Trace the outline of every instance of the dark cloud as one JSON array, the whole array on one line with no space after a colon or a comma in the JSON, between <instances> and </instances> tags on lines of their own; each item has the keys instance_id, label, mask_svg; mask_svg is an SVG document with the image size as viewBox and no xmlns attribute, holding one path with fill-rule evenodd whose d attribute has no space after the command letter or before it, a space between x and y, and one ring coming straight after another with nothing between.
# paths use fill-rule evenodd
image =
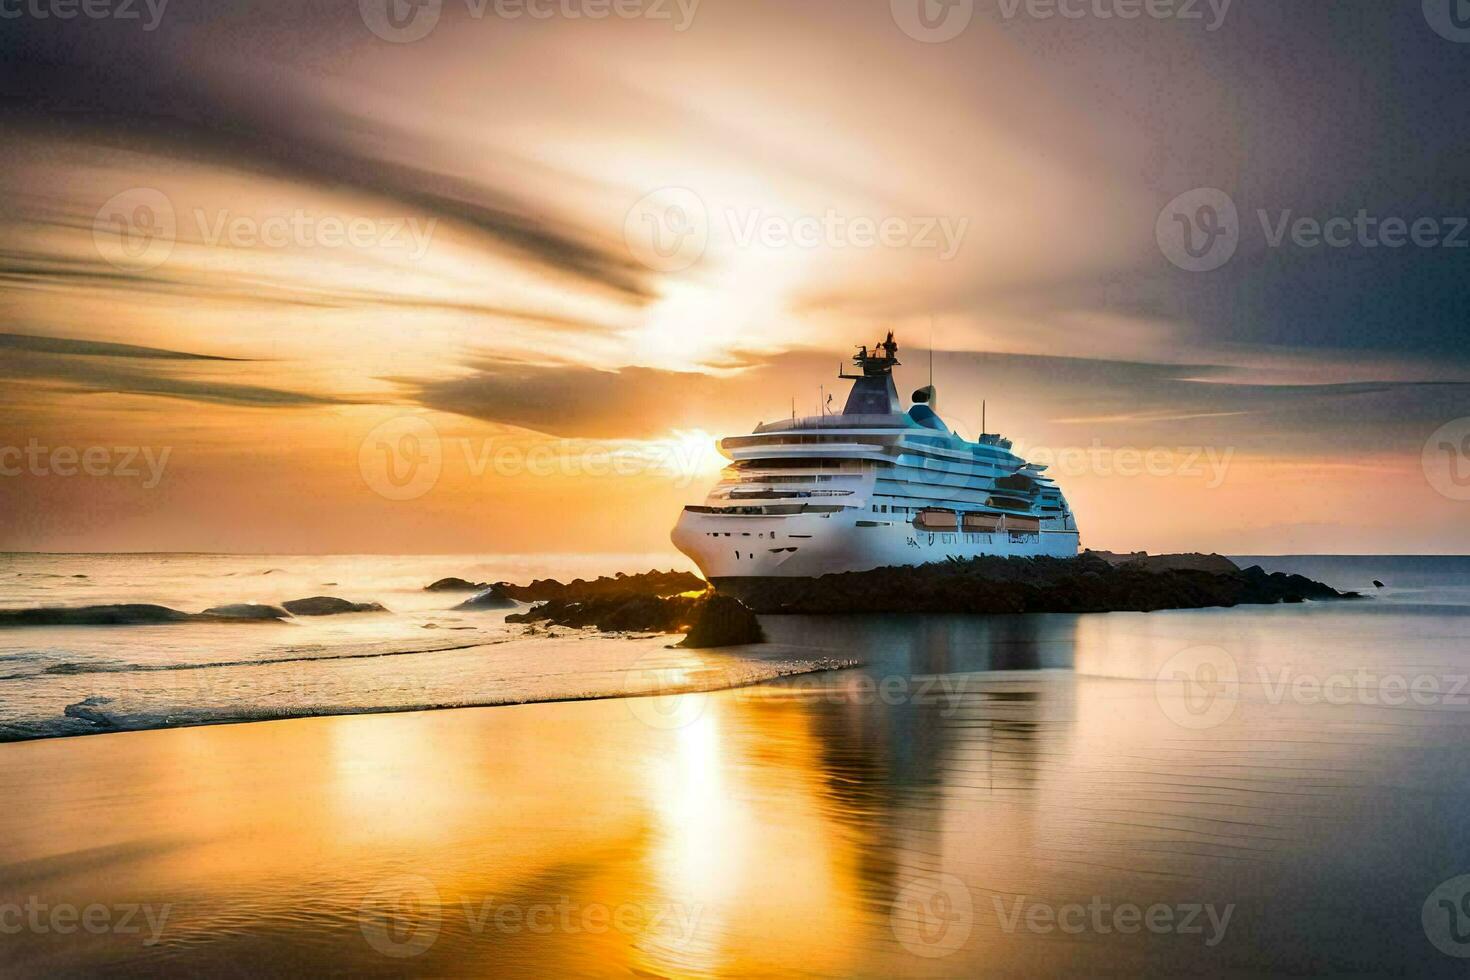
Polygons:
<instances>
[{"instance_id":1,"label":"dark cloud","mask_svg":"<svg viewBox=\"0 0 1470 980\"><path fill-rule=\"evenodd\" d=\"M40 353L154 359L214 361L237 361L246 359L199 354L108 342L10 333L0 333L0 351L5 349Z\"/></svg>"},{"instance_id":2,"label":"dark cloud","mask_svg":"<svg viewBox=\"0 0 1470 980\"><path fill-rule=\"evenodd\" d=\"M1245 450L1317 456L1346 451L1369 454L1418 448L1424 437L1463 405L1470 383L1371 382L1311 385L1242 384L1223 380L1232 369L1209 365L1181 365L941 350L936 357L940 414L973 436L979 429L982 399L988 401L989 429L1025 438L1032 445L1085 445L1095 438L1108 444L1233 445ZM702 428L723 434L749 432L758 422L786 416L787 401L780 393L795 393L798 414L811 414L820 381L841 405L848 385L835 379L833 356L799 351L752 362L752 368L723 377L643 368L603 371L571 366L475 360L466 375L450 380L395 379L413 401L437 410L570 438L642 438L667 434L673 428ZM901 394L927 380L927 359L917 351L897 378Z\"/></svg>"},{"instance_id":3,"label":"dark cloud","mask_svg":"<svg viewBox=\"0 0 1470 980\"><path fill-rule=\"evenodd\" d=\"M514 192L423 166L403 163L353 144L353 137L374 147L409 146L422 142L411 134L325 106L281 86L272 91L239 91L136 51L48 43L20 44L14 36L0 46L0 90L0 126L75 140L135 149L288 179L330 190L351 190L392 200L424 217L447 220L479 233L514 255L639 305L655 297L644 269L633 261L622 245L560 216L550 202L526 200ZM106 58L125 55L126 71Z\"/></svg>"},{"instance_id":4,"label":"dark cloud","mask_svg":"<svg viewBox=\"0 0 1470 980\"><path fill-rule=\"evenodd\" d=\"M110 393L156 396L227 405L270 408L352 404L350 400L180 373L185 365L197 372L208 372L215 362L231 362L235 359L102 342L7 334L0 336L0 378L65 393ZM236 372L238 368L219 365L220 369ZM12 390L10 397L26 398Z\"/></svg>"},{"instance_id":5,"label":"dark cloud","mask_svg":"<svg viewBox=\"0 0 1470 980\"><path fill-rule=\"evenodd\" d=\"M807 296L809 307L898 316L957 315L1098 310L1185 324L1180 342L1270 346L1311 351L1387 352L1470 367L1470 227L1470 142L1465 139L1465 112L1450 94L1470 90L1467 45L1448 42L1428 27L1421 4L1243 1L1233 4L1218 30L1178 30L1141 20L1001 18L992 11L989 27L1003 33L1011 49L1046 67L1047 80L1073 105L1140 151L1092 161L1088 201L1107 201L1136 191L1141 206L1107 216L1120 249L1112 263L1082 269L1064 260L1036 263L1034 272L1000 284L983 275L955 276L924 289L899 289L885 282ZM1207 273L1187 272L1170 265L1153 240L1158 213L1177 195L1199 187L1221 188L1235 201L1241 224L1240 250L1226 266ZM1374 220L1435 218L1456 244L1426 247L1272 245L1261 222L1274 229L1281 220L1355 218L1361 210ZM1057 243L1057 255L1098 216L1084 210L1040 230ZM965 105L982 100L983 66L955 73ZM1061 146L1043 120L1019 124L1051 158ZM969 34L936 48L935 61L966 54Z\"/></svg>"},{"instance_id":6,"label":"dark cloud","mask_svg":"<svg viewBox=\"0 0 1470 980\"><path fill-rule=\"evenodd\" d=\"M600 332L607 328L593 321L488 303L396 294L379 290L327 288L296 281L284 282L258 275L224 286L209 274L178 270L166 265L149 271L122 271L101 261L17 250L0 250L0 283L16 289L40 289L71 286L124 291L168 294L189 299L206 293L213 301L338 310L376 308L454 312L518 322L552 330Z\"/></svg>"},{"instance_id":7,"label":"dark cloud","mask_svg":"<svg viewBox=\"0 0 1470 980\"><path fill-rule=\"evenodd\" d=\"M737 394L758 386L765 370L724 379L703 374L630 367L613 372L574 366L496 362L486 359L470 364L471 374L456 378L426 381L396 379L416 402L438 410L569 438L640 438L667 434L670 429L706 426L731 417L730 404L738 404Z\"/></svg>"}]
</instances>

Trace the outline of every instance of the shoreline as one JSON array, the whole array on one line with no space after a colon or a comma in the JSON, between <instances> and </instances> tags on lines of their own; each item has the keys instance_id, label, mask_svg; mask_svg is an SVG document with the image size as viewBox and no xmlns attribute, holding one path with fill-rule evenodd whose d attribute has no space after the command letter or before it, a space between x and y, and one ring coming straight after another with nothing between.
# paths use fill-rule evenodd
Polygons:
<instances>
[{"instance_id":1,"label":"shoreline","mask_svg":"<svg viewBox=\"0 0 1470 980\"><path fill-rule=\"evenodd\" d=\"M460 710L641 699L738 690L792 678L860 670L868 666L867 661L834 662L824 650L821 659L780 668L762 676L731 679L728 683L660 686L650 690L625 690L518 698L489 698L475 701L289 710L117 727L65 733L11 736L0 732L0 746L69 739L324 718L447 712ZM1046 618L1053 616L1076 617L1080 620L1136 615L1232 613L1286 607L1257 605L1145 611L1131 610L1067 613L895 613L872 610L852 613L771 614L771 619L828 619L836 621L884 621L903 618L925 619L953 617L979 621ZM765 654L786 653L794 657L810 656L814 650L777 642L690 652L737 659L742 651ZM575 637L581 641L614 643L634 639L663 641L654 650L681 650L671 639L678 634L655 635L594 633L590 629ZM520 640L539 641L542 637L524 636L442 650L412 651L399 654L358 655L352 660L451 652L497 646ZM145 668L142 673L213 668L208 664L201 667ZM1338 602L1309 600L1305 605L1337 606ZM678 668L642 668L645 674ZM764 663L764 657L740 662L746 665ZM316 662L342 658L320 657L307 659ZM249 665L271 666L271 660ZM1017 670L1018 676L1035 672ZM98 671L103 675L123 671Z\"/></svg>"},{"instance_id":2,"label":"shoreline","mask_svg":"<svg viewBox=\"0 0 1470 980\"><path fill-rule=\"evenodd\" d=\"M366 649L353 629L379 630L377 618L323 617L311 626L337 632L302 635L301 656L269 655L245 647L243 655L195 663L187 659L245 636L243 623L220 633L212 626L26 627L11 646L22 663L33 657L40 664L10 678L18 683L0 730L0 744L177 728L208 727L305 718L434 712L462 708L619 699L753 686L788 676L848 670L865 662L844 655L857 652L823 640L843 619L881 629L884 619L907 620L906 630L927 631L932 617L971 619L977 635L1015 619L1061 614L1078 625L1105 620L1087 612L1203 612L1261 606L1168 606L1155 609L954 609L920 606L921 592L890 593L888 600L908 609L859 604L858 608L758 610L767 623L815 616L801 636L771 636L775 643L714 648L707 653L677 646L679 635L624 625L603 633L585 629L478 638L459 644L446 635L427 649ZM511 590L561 595L572 607L596 602L599 594L627 586L652 588L669 573L652 572L565 583L543 578ZM991 599L1003 589L992 580L1007 569L924 568L847 574L842 581L940 574L956 587L933 593L941 603L960 590ZM452 597L434 598L425 577L410 587L401 577L394 592L407 608L391 614L405 630L418 616L443 624L455 611ZM1202 569L1146 573L1137 568L1127 576L1145 588L1174 577L1216 578ZM117 651L144 650L137 643L175 645L179 654L134 654L137 663L115 663ZM507 611L466 614L463 622L491 628ZM246 599L263 587L228 570L218 579L246 582ZM1032 583L1011 575L1010 590L1025 597ZM409 598L435 603L435 609L407 607ZM272 577L270 587L296 594L300 583L278 586ZM1063 580L1041 580L1053 593ZM1431 556L1431 562L1454 561L1454 556ZM57 646L55 654L26 652Z\"/></svg>"},{"instance_id":3,"label":"shoreline","mask_svg":"<svg viewBox=\"0 0 1470 980\"><path fill-rule=\"evenodd\" d=\"M729 677L725 683L666 684L661 673L681 671L678 667L640 667L643 682L652 681L651 688L515 698L492 698L459 702L313 708L266 711L183 721L124 725L87 731L13 736L0 732L0 746L55 740L160 731L253 724L321 718L426 713L482 708L520 707L530 705L643 699L719 692L756 686L791 677L826 674L861 668L865 663L859 660L839 661L826 656L805 662L768 660L764 657L739 661L738 666L760 667L753 676ZM731 654L733 667L743 647L731 647L716 652ZM778 644L760 644L764 647L775 647L794 656L799 650ZM613 643L625 637L609 636L603 638ZM758 652L768 656L779 651L765 649ZM476 644L463 649L500 644ZM665 645L656 649L672 649Z\"/></svg>"}]
</instances>

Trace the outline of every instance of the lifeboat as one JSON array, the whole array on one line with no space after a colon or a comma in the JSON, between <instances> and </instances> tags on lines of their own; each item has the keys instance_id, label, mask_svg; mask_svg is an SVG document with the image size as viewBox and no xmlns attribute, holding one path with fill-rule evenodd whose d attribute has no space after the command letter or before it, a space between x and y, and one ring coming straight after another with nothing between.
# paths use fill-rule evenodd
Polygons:
<instances>
[{"instance_id":1,"label":"lifeboat","mask_svg":"<svg viewBox=\"0 0 1470 980\"><path fill-rule=\"evenodd\" d=\"M915 527L921 530L932 531L956 531L959 525L958 516L954 511L934 508L921 509L914 522Z\"/></svg>"}]
</instances>

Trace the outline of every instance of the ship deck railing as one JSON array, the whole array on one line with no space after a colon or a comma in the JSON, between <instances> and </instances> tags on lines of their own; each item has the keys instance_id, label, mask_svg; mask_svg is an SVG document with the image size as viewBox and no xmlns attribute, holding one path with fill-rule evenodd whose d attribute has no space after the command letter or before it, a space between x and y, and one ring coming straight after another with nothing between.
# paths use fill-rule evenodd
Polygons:
<instances>
[{"instance_id":1,"label":"ship deck railing","mask_svg":"<svg viewBox=\"0 0 1470 980\"><path fill-rule=\"evenodd\" d=\"M836 428L879 428L902 429L915 427L905 414L857 414L845 415L840 414L787 419L759 424L753 434L762 434L770 432Z\"/></svg>"}]
</instances>

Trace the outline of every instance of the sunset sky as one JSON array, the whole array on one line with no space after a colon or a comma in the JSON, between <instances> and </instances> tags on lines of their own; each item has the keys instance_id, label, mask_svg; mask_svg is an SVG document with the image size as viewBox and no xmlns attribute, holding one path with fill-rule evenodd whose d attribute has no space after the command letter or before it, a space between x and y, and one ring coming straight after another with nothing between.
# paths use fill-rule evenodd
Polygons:
<instances>
[{"instance_id":1,"label":"sunset sky","mask_svg":"<svg viewBox=\"0 0 1470 980\"><path fill-rule=\"evenodd\" d=\"M503 2L175 1L135 19L20 16L0 23L0 468L0 550L310 552L665 552L679 505L701 499L721 465L712 440L844 395L837 363L892 328L901 343L900 391L927 383L931 342L940 413L972 437L982 416L1026 453L1050 460L1093 548L1275 553L1470 552L1470 501L1429 464L1443 439L1470 435L1469 45L1411 1L1198 3L1203 19L1099 16L1032 16L1025 2L901 0L624 0L625 16L592 17L596 0L548 0L534 18ZM1178 208L1198 217L1199 188L1217 188L1237 209L1228 261L1196 272L1169 242ZM1364 211L1382 230L1326 242L1290 230L1302 216L1343 228ZM1418 240L1389 244L1388 220L1433 219Z\"/></svg>"}]
</instances>

